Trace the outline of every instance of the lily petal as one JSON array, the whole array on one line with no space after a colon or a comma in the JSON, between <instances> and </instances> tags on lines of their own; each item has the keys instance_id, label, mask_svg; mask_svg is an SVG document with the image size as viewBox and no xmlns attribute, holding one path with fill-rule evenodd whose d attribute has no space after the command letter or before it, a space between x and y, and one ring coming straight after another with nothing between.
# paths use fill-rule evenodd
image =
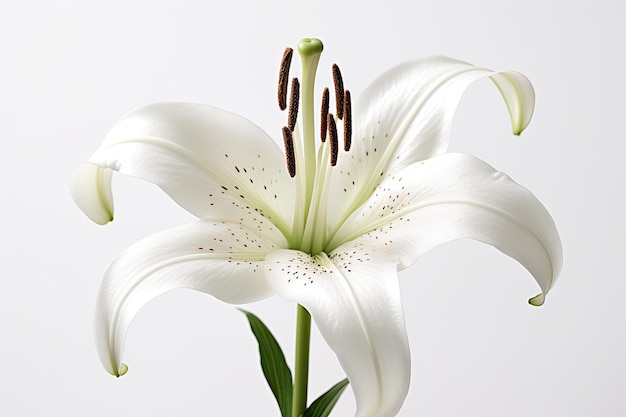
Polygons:
<instances>
[{"instance_id":1,"label":"lily petal","mask_svg":"<svg viewBox=\"0 0 626 417\"><path fill-rule=\"evenodd\" d=\"M462 95L473 82L488 76L496 84L508 107L514 134L519 134L527 127L533 113L535 97L532 85L524 75L513 71L495 72L445 57L440 56L405 63L390 70L377 79L359 95L354 98L352 148L348 154L340 155L337 167L332 174L330 197L338 205L332 212L344 214L339 218L329 220L331 230L336 227L370 195L372 190L388 176L415 162L444 153L448 146L453 117Z\"/></svg>"},{"instance_id":2,"label":"lily petal","mask_svg":"<svg viewBox=\"0 0 626 417\"><path fill-rule=\"evenodd\" d=\"M228 218L233 205L253 207L270 219L283 230L292 225L294 184L285 173L284 154L265 132L247 119L210 106L182 103L159 103L140 108L123 117L111 130L100 147L88 160L92 164L144 179L159 186L184 208L198 217ZM73 194L78 204L90 217L94 217L93 198L82 198L94 194L91 184L99 171L87 172L82 168L73 175ZM110 194L110 180L98 184ZM92 177L82 180L75 179L84 176Z\"/></svg>"},{"instance_id":3,"label":"lily petal","mask_svg":"<svg viewBox=\"0 0 626 417\"><path fill-rule=\"evenodd\" d=\"M111 191L111 179L113 171L89 163L85 163L76 167L72 174L70 182L70 191L73 198L76 203L89 218L96 223L103 225L113 220L113 199Z\"/></svg>"},{"instance_id":4,"label":"lily petal","mask_svg":"<svg viewBox=\"0 0 626 417\"><path fill-rule=\"evenodd\" d=\"M410 357L397 276L397 259L386 253L362 244L348 244L327 256L323 253L315 257L295 250L275 250L267 255L265 268L268 281L278 294L303 306L308 310L326 341L336 354L351 384L356 399L357 409L356 416L395 416L400 408L408 390L410 375Z\"/></svg>"},{"instance_id":5,"label":"lily petal","mask_svg":"<svg viewBox=\"0 0 626 417\"><path fill-rule=\"evenodd\" d=\"M520 262L534 276L544 295L549 291L560 271L562 263L562 248L557 229L549 213L531 192L479 159L468 155L449 153L424 161L418 162L386 179L363 206L358 209L342 227L334 238L334 244L353 240L388 250L398 255L401 269L409 266L420 256L442 243L461 238L472 238L491 245ZM541 296L532 302L540 305L543 300Z\"/></svg>"},{"instance_id":6,"label":"lily petal","mask_svg":"<svg viewBox=\"0 0 626 417\"><path fill-rule=\"evenodd\" d=\"M121 362L127 330L137 311L151 299L172 289L189 288L211 294L217 298L230 303L246 303L264 298L273 294L264 277L263 259L269 251L286 244L285 240L271 239L255 230L236 224L224 222L197 221L155 234L136 243L117 256L110 264L105 272L98 296L94 331L98 353L106 370L114 375L123 374L124 367Z\"/></svg>"}]
</instances>

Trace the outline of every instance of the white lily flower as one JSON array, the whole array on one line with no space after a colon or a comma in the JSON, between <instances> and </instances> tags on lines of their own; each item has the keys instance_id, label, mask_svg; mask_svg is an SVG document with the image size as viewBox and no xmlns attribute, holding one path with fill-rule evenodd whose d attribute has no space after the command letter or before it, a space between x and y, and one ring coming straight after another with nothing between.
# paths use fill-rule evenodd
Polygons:
<instances>
[{"instance_id":1,"label":"white lily flower","mask_svg":"<svg viewBox=\"0 0 626 417\"><path fill-rule=\"evenodd\" d=\"M319 52L309 72L303 55L303 91L300 121L293 131L292 152L287 148L288 170L284 153L267 133L246 119L216 108L197 104L168 103L149 105L129 113L115 125L88 163L78 167L72 177L72 196L83 211L99 225L112 220L111 171L142 178L161 187L170 197L200 220L144 238L117 256L106 269L99 293L95 327L98 353L106 370L116 376L126 371L122 356L128 326L139 309L151 299L170 290L184 287L203 291L229 303L246 303L278 294L305 307L344 368L356 398L356 416L396 416L409 389L410 357L397 274L435 246L455 239L470 238L492 245L521 263L534 277L542 292L530 302L539 306L559 273L562 259L561 243L551 216L533 194L484 162L469 155L446 153L453 114L465 89L476 80L490 76L507 103L515 135L529 124L534 105L534 93L530 82L517 72L495 72L443 57L408 62L385 73L354 99L351 149L333 151L333 140L317 141L312 132L313 77Z\"/></svg>"}]
</instances>

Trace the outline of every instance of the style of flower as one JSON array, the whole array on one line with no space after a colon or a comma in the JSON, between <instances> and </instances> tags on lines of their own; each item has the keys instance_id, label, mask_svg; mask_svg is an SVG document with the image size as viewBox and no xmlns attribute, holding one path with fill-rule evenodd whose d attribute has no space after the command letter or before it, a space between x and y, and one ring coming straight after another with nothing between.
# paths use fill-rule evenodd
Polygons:
<instances>
[{"instance_id":1,"label":"style of flower","mask_svg":"<svg viewBox=\"0 0 626 417\"><path fill-rule=\"evenodd\" d=\"M277 294L304 307L303 314L308 311L348 376L356 399L356 416L394 416L400 409L409 387L410 357L397 274L435 246L455 239L471 238L491 245L520 262L534 277L542 291L529 302L540 306L558 274L563 260L560 240L551 216L533 194L481 160L469 155L447 152L452 117L463 92L472 82L488 76L495 83L507 104L515 135L521 133L530 121L534 106L534 91L528 79L516 72L495 72L441 56L405 63L386 72L353 100L344 88L338 67L334 69L338 117L328 113L328 92L324 93L320 136L315 132L313 105L314 78L322 47L320 41L305 39L298 45L302 60L302 96L299 100L300 83L293 81L290 106L285 103L289 55L284 62L281 77L282 107L290 107L289 126L283 129L285 150L281 150L268 134L247 119L216 108L198 104L164 103L142 107L123 117L110 132L99 149L72 176L71 190L76 203L95 223L104 224L113 219L111 180L113 170L154 183L199 220L145 238L119 254L106 269L97 301L95 330L98 353L106 370L116 376L127 371L121 360L128 326L137 311L151 299L172 289L184 287L202 291L228 303L248 303ZM344 126L344 146L339 150L337 124Z\"/></svg>"}]
</instances>

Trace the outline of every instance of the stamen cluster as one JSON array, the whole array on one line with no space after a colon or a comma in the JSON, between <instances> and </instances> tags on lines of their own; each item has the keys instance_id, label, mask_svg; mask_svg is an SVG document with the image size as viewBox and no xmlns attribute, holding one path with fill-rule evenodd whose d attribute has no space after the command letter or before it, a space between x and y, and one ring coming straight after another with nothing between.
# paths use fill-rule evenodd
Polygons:
<instances>
[{"instance_id":1,"label":"stamen cluster","mask_svg":"<svg viewBox=\"0 0 626 417\"><path fill-rule=\"evenodd\" d=\"M299 104L300 84L297 77L293 78L291 84L291 93L289 97L289 104L287 108L288 83L290 66L293 54L293 48L286 48L281 61L278 84L278 104L281 111L288 109L287 124L282 129L286 158L286 164L290 176L294 177L296 173L296 165L295 150L293 142L293 134L297 119ZM337 64L333 64L332 71L334 86L337 118L343 121L343 129L344 151L350 151L352 139L352 122L351 99L350 91L345 89L340 69ZM322 95L320 126L320 139L323 144L328 137L330 144L330 166L336 166L339 151L338 134L335 116L329 112L329 89L325 88Z\"/></svg>"}]
</instances>

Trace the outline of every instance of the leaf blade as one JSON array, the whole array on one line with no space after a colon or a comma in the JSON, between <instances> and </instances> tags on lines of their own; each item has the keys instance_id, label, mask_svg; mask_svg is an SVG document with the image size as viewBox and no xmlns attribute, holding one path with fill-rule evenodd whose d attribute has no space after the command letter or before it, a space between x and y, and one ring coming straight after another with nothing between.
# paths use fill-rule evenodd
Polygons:
<instances>
[{"instance_id":1,"label":"leaf blade","mask_svg":"<svg viewBox=\"0 0 626 417\"><path fill-rule=\"evenodd\" d=\"M293 382L291 370L287 364L283 353L278 343L268 328L257 316L250 312L241 310L246 315L252 331L258 343L261 365L265 378L275 397L280 408L282 417L290 417L292 404L292 400Z\"/></svg>"},{"instance_id":2,"label":"leaf blade","mask_svg":"<svg viewBox=\"0 0 626 417\"><path fill-rule=\"evenodd\" d=\"M343 392L349 383L348 379L346 377L345 379L336 384L314 401L305 411L302 417L327 417L330 413Z\"/></svg>"}]
</instances>

